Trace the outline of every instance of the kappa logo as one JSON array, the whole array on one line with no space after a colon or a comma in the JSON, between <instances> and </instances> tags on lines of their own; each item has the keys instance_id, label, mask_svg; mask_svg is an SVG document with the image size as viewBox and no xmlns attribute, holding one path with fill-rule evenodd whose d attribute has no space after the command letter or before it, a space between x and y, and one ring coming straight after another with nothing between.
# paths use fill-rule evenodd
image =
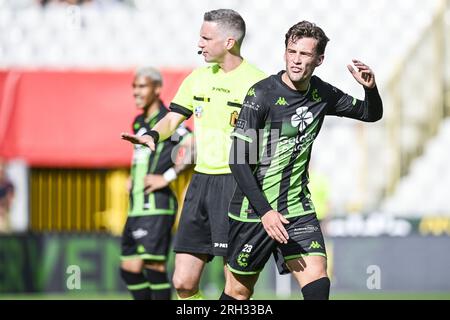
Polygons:
<instances>
[{"instance_id":1,"label":"kappa logo","mask_svg":"<svg viewBox=\"0 0 450 320\"><path fill-rule=\"evenodd\" d=\"M256 97L255 89L253 88L252 88L248 91L247 96Z\"/></svg>"},{"instance_id":2,"label":"kappa logo","mask_svg":"<svg viewBox=\"0 0 450 320\"><path fill-rule=\"evenodd\" d=\"M309 247L309 249L320 249L323 247L316 241L312 241Z\"/></svg>"},{"instance_id":3,"label":"kappa logo","mask_svg":"<svg viewBox=\"0 0 450 320\"><path fill-rule=\"evenodd\" d=\"M289 105L289 104L284 97L279 97L275 104L275 105L286 106L284 105Z\"/></svg>"},{"instance_id":4,"label":"kappa logo","mask_svg":"<svg viewBox=\"0 0 450 320\"><path fill-rule=\"evenodd\" d=\"M293 127L298 127L300 132L303 132L306 128L307 126L313 122L313 113L309 112L307 107L300 107L296 109L296 114L293 115L291 119L291 123Z\"/></svg>"}]
</instances>

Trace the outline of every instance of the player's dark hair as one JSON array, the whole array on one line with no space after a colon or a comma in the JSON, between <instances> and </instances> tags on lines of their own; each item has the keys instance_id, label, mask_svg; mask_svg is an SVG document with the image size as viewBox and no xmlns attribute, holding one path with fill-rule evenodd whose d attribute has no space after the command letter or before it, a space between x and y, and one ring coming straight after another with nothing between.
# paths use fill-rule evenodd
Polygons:
<instances>
[{"instance_id":1,"label":"player's dark hair","mask_svg":"<svg viewBox=\"0 0 450 320\"><path fill-rule=\"evenodd\" d=\"M318 55L324 54L326 46L329 40L329 39L325 34L323 30L315 24L308 21L301 21L290 28L286 34L285 39L285 44L286 49L290 41L296 41L302 38L313 38L318 41L316 49Z\"/></svg>"},{"instance_id":2,"label":"player's dark hair","mask_svg":"<svg viewBox=\"0 0 450 320\"><path fill-rule=\"evenodd\" d=\"M239 13L233 10L229 9L218 9L214 10L204 13L204 21L211 22L215 22L226 30L230 32L233 36L239 45L241 45L245 36L246 31L246 27L245 22Z\"/></svg>"}]
</instances>

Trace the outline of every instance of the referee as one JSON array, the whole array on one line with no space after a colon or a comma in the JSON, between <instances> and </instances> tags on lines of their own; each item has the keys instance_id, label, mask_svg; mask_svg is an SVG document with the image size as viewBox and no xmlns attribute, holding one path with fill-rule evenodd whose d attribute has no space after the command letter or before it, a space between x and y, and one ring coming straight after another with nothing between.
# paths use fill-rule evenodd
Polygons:
<instances>
[{"instance_id":1,"label":"referee","mask_svg":"<svg viewBox=\"0 0 450 320\"><path fill-rule=\"evenodd\" d=\"M205 13L198 44L199 52L210 65L195 70L184 80L170 106L171 112L155 125L152 131L142 137L123 133L122 138L133 143L148 145L153 151L157 142L166 140L181 122L193 115L195 128L196 158L195 172L187 191L174 247L176 253L173 283L180 299L203 299L199 289L200 278L205 264L215 256L226 257L228 244L228 208L235 186L235 182L230 170L228 158L231 141L229 137L236 123L247 90L255 83L264 78L265 74L242 58L240 51L245 34L245 22L237 12L227 9L219 9Z\"/></svg>"}]
</instances>

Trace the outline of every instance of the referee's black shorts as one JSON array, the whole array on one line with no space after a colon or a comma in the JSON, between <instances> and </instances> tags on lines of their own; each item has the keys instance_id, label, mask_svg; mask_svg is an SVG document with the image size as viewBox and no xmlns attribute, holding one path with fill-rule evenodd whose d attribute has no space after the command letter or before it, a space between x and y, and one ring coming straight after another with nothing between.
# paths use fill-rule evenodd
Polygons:
<instances>
[{"instance_id":1,"label":"referee's black shorts","mask_svg":"<svg viewBox=\"0 0 450 320\"><path fill-rule=\"evenodd\" d=\"M232 174L215 175L198 173L194 173L186 195L174 244L174 252L181 253L208 254L210 260L215 256L226 256L228 243L228 209L236 184Z\"/></svg>"}]
</instances>

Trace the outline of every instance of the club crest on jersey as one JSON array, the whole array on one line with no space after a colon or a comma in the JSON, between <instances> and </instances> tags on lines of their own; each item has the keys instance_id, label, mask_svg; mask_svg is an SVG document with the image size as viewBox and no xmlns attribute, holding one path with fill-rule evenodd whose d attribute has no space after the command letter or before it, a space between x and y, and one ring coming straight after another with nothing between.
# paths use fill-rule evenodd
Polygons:
<instances>
[{"instance_id":1,"label":"club crest on jersey","mask_svg":"<svg viewBox=\"0 0 450 320\"><path fill-rule=\"evenodd\" d=\"M318 89L314 89L312 92L312 99L316 102L321 102L322 100L322 99L319 94L318 91Z\"/></svg>"},{"instance_id":2,"label":"club crest on jersey","mask_svg":"<svg viewBox=\"0 0 450 320\"><path fill-rule=\"evenodd\" d=\"M197 106L196 108L195 106L194 113L197 118L200 118L202 115L203 111L203 107L201 106Z\"/></svg>"},{"instance_id":3,"label":"club crest on jersey","mask_svg":"<svg viewBox=\"0 0 450 320\"><path fill-rule=\"evenodd\" d=\"M298 127L299 131L299 132L303 132L306 128L307 126L313 122L313 113L309 112L307 107L300 107L296 109L296 114L294 114L291 118L291 125L294 127Z\"/></svg>"}]
</instances>

